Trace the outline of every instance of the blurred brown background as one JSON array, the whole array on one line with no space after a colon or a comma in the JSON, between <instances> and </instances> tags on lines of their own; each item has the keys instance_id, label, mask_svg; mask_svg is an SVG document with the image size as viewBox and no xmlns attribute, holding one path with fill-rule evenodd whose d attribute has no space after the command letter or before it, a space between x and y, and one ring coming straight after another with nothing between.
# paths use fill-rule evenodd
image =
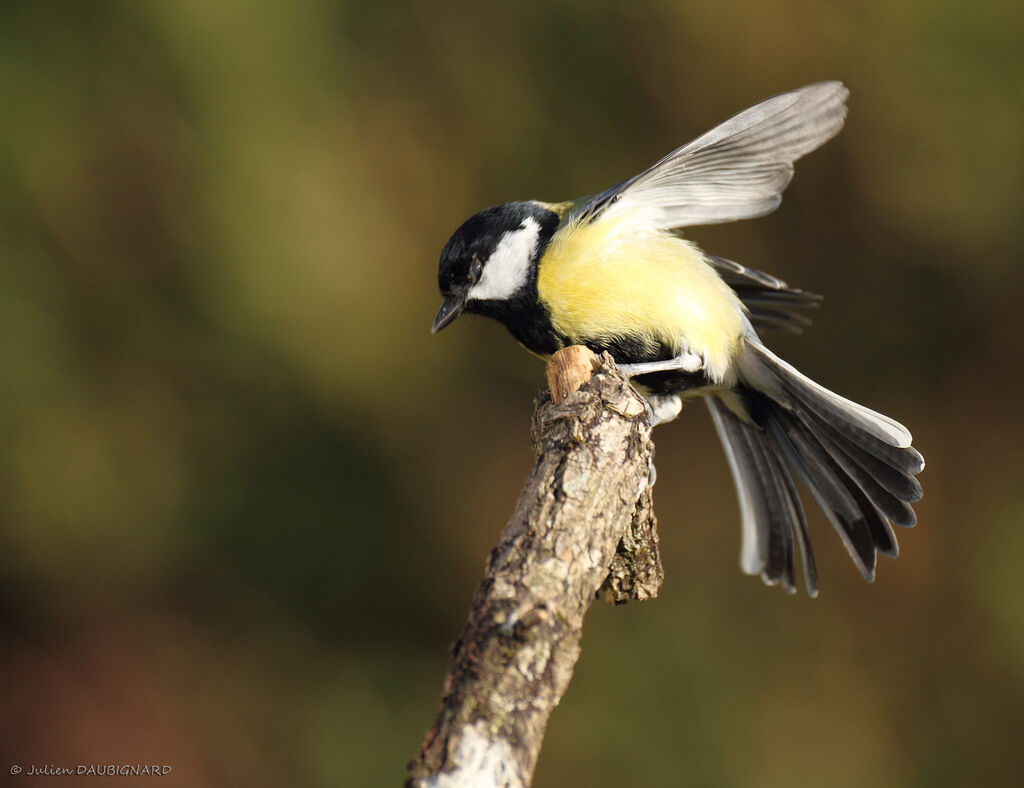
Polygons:
<instances>
[{"instance_id":1,"label":"blurred brown background","mask_svg":"<svg viewBox=\"0 0 1024 788\"><path fill-rule=\"evenodd\" d=\"M515 198L565 199L609 187L753 101L822 78L842 78L853 91L846 131L801 164L780 211L765 219L693 231L705 247L827 296L805 336L770 338L778 352L826 385L908 423L928 461L919 528L899 533L903 555L865 585L821 516L811 520L822 579L821 599L790 598L738 572L739 516L727 465L702 407L658 431L658 507L668 580L658 601L592 610L575 681L551 721L536 785L907 786L1009 785L1019 778L1024 656L1022 437L1024 118L1020 3L875 1L860 4L615 2L206 2L4 2L0 18L0 775L14 765L171 764L174 785L395 786L435 713L448 647L463 623L471 593L531 463L527 424L544 369L494 324L471 318L432 338L438 252L452 230L478 208Z\"/></svg>"}]
</instances>

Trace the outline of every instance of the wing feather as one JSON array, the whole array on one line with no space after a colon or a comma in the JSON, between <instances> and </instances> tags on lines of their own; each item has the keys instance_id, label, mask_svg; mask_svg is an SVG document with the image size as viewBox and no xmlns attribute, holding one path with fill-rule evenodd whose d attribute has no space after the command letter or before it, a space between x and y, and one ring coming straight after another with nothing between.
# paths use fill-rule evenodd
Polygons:
<instances>
[{"instance_id":1,"label":"wing feather","mask_svg":"<svg viewBox=\"0 0 1024 788\"><path fill-rule=\"evenodd\" d=\"M611 211L643 209L663 230L758 217L775 209L792 177L794 162L836 135L845 123L848 89L839 81L829 81L812 84L768 99L746 109L695 140L669 154L643 173L592 198L578 209L579 215L592 221L600 214Z\"/></svg>"}]
</instances>

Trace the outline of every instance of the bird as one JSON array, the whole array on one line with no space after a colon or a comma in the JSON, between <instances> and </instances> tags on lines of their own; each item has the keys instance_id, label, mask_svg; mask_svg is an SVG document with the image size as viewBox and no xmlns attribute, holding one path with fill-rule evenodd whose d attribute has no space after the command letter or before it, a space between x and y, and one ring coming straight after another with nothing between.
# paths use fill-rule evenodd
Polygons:
<instances>
[{"instance_id":1,"label":"bird","mask_svg":"<svg viewBox=\"0 0 1024 788\"><path fill-rule=\"evenodd\" d=\"M795 550L799 549L806 593L818 596L818 576L797 479L819 505L866 581L874 581L878 553L895 558L899 549L892 525L911 528L918 521L912 505L921 499L924 461L903 424L826 389L774 354L761 339L762 332L781 329L799 333L809 321L798 309L817 305L821 298L763 272L705 252L683 235L683 228L761 217L775 210L794 174L794 163L836 135L845 123L849 91L841 81L821 81L769 98L743 110L631 178L592 196L565 202L513 201L479 211L459 226L441 250L437 279L443 301L431 327L435 334L466 312L501 321L520 344L541 359L570 344L609 354L646 401L652 426L676 419L686 402L700 398L707 406L726 455L737 492L741 526L740 568L792 594L796 591Z\"/></svg>"}]
</instances>

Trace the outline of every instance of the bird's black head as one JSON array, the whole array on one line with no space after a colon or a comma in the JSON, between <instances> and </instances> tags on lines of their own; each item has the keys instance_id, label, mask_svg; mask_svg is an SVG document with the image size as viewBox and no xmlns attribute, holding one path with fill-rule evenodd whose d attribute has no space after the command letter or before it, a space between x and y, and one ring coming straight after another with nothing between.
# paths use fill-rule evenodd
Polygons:
<instances>
[{"instance_id":1,"label":"bird's black head","mask_svg":"<svg viewBox=\"0 0 1024 788\"><path fill-rule=\"evenodd\" d=\"M464 311L489 312L485 305L509 301L535 286L537 262L559 222L559 215L542 204L530 201L508 203L486 209L468 219L451 237L442 251L439 263L438 282L444 301L434 320L432 329L435 333L450 323Z\"/></svg>"}]
</instances>

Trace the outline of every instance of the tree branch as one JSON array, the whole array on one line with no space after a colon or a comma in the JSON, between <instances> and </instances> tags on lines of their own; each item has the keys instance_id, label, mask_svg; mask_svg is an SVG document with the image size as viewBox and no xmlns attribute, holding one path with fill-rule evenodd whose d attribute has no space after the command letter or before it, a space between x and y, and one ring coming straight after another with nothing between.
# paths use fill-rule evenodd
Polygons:
<instances>
[{"instance_id":1,"label":"tree branch","mask_svg":"<svg viewBox=\"0 0 1024 788\"><path fill-rule=\"evenodd\" d=\"M453 646L440 711L410 768L407 786L527 786L531 781L549 715L567 688L579 653L583 617L597 594L612 602L654 597L662 579L648 480L654 451L644 404L606 354L600 361L583 348L569 348L554 355L551 362L552 390L560 405L545 393L538 398L531 435L538 457L514 512L491 554L485 576L476 591L465 630ZM594 377L574 394L566 378L587 378L596 364Z\"/></svg>"}]
</instances>

